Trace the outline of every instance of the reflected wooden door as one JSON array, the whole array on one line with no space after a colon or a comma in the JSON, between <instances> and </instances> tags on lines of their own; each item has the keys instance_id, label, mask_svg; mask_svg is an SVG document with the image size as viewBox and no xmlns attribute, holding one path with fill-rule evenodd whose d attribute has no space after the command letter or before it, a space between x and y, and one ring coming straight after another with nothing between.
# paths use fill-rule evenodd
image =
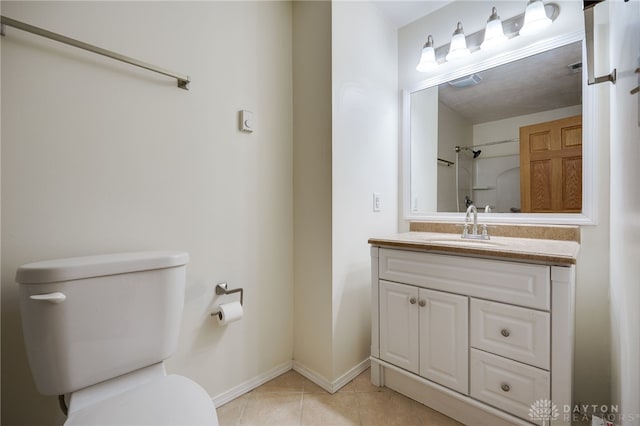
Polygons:
<instances>
[{"instance_id":1,"label":"reflected wooden door","mask_svg":"<svg viewBox=\"0 0 640 426\"><path fill-rule=\"evenodd\" d=\"M558 213L563 212L570 213L581 212L582 204L582 115L541 123L520 128L520 166L521 188L521 211L533 213Z\"/></svg>"}]
</instances>

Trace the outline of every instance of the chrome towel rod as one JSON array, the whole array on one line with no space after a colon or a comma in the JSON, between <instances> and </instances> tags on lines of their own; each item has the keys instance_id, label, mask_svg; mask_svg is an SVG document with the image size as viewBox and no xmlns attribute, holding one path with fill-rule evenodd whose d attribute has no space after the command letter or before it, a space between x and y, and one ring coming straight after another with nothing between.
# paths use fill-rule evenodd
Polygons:
<instances>
[{"instance_id":1,"label":"chrome towel rod","mask_svg":"<svg viewBox=\"0 0 640 426\"><path fill-rule=\"evenodd\" d=\"M44 29L21 22L4 16L0 16L0 23L1 25L0 34L5 36L5 25L9 26L56 41L114 59L176 79L178 87L187 90L190 81L188 76L181 75L127 56L67 37Z\"/></svg>"},{"instance_id":2,"label":"chrome towel rod","mask_svg":"<svg viewBox=\"0 0 640 426\"><path fill-rule=\"evenodd\" d=\"M606 75L598 77L595 77L595 61L594 52L595 48L594 33L595 29L594 16L594 9L596 5L605 0L583 0L583 8L585 23L585 37L586 51L587 73L587 84L590 85L606 82L616 83L617 75L617 70L614 68L612 72Z\"/></svg>"}]
</instances>

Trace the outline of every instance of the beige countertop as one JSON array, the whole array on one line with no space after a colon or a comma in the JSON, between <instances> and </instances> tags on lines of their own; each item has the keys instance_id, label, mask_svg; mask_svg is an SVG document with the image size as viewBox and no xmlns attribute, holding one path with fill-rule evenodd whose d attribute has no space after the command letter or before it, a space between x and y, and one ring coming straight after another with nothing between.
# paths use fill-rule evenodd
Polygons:
<instances>
[{"instance_id":1,"label":"beige countertop","mask_svg":"<svg viewBox=\"0 0 640 426\"><path fill-rule=\"evenodd\" d=\"M468 256L552 265L575 265L580 243L570 240L493 236L487 241L470 240L462 239L460 234L437 232L418 232L414 231L382 237L369 238L369 243L376 246L425 251Z\"/></svg>"}]
</instances>

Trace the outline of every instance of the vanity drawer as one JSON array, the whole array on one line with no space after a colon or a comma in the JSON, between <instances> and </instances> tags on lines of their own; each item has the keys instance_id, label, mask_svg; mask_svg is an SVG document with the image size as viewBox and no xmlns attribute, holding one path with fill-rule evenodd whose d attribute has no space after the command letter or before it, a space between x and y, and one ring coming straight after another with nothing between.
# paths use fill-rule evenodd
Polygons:
<instances>
[{"instance_id":1,"label":"vanity drawer","mask_svg":"<svg viewBox=\"0 0 640 426\"><path fill-rule=\"evenodd\" d=\"M550 266L524 264L504 261L481 259L457 256L388 249L381 248L379 252L379 277L386 280L410 284L432 289L467 295L545 310L550 310Z\"/></svg>"},{"instance_id":2,"label":"vanity drawer","mask_svg":"<svg viewBox=\"0 0 640 426\"><path fill-rule=\"evenodd\" d=\"M550 399L550 373L546 371L471 348L470 394L474 398L515 415L530 422L529 410L536 401Z\"/></svg>"},{"instance_id":3,"label":"vanity drawer","mask_svg":"<svg viewBox=\"0 0 640 426\"><path fill-rule=\"evenodd\" d=\"M470 343L473 347L541 368L550 370L550 313L498 303L475 299L471 299L470 326Z\"/></svg>"}]
</instances>

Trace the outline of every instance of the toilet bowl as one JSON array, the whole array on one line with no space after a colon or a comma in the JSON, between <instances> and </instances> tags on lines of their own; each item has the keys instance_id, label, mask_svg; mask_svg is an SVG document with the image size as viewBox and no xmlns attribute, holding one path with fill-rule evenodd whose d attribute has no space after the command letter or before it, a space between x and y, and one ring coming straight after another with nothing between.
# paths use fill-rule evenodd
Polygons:
<instances>
[{"instance_id":1,"label":"toilet bowl","mask_svg":"<svg viewBox=\"0 0 640 426\"><path fill-rule=\"evenodd\" d=\"M71 400L66 426L121 425L218 425L215 416L215 410L209 396L203 388L187 378L177 375L162 375L132 386L126 386L118 391L110 392L108 397L103 397L106 390L103 386L98 390L90 388L85 391L98 391L99 395L92 392L94 398L89 398L80 391L71 394ZM113 391L121 383L110 383ZM120 380L125 381L131 378L122 376ZM78 404L82 401L89 404Z\"/></svg>"},{"instance_id":2,"label":"toilet bowl","mask_svg":"<svg viewBox=\"0 0 640 426\"><path fill-rule=\"evenodd\" d=\"M68 406L66 425L218 425L214 404L205 390L195 382L183 376L166 374L164 361L175 352L183 309L186 268L189 258L186 252L139 252L42 261L24 265L17 269L16 280L20 285L20 308L28 359L38 391L45 395L59 395L63 405Z\"/></svg>"}]
</instances>

